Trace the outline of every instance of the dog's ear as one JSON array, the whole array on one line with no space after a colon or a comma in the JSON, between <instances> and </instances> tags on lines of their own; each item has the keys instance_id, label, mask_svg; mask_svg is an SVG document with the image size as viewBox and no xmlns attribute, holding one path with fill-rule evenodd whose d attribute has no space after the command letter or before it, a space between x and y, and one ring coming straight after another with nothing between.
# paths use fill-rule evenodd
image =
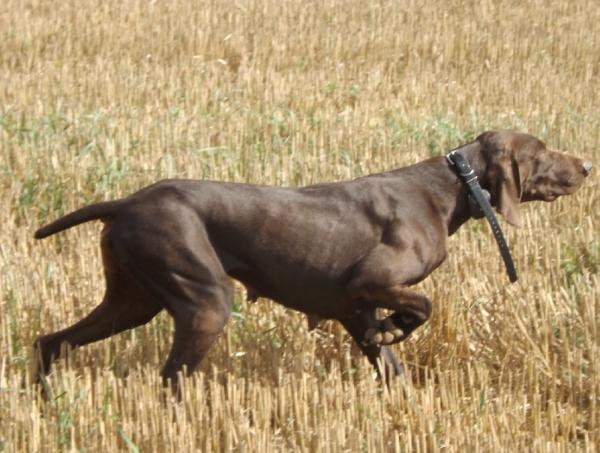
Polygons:
<instances>
[{"instance_id":1,"label":"dog's ear","mask_svg":"<svg viewBox=\"0 0 600 453\"><path fill-rule=\"evenodd\" d=\"M521 181L519 171L519 166L515 160L510 158L501 158L498 167L495 186L496 200L496 209L511 225L518 227L522 227L522 220L519 205L521 199L522 193Z\"/></svg>"},{"instance_id":2,"label":"dog's ear","mask_svg":"<svg viewBox=\"0 0 600 453\"><path fill-rule=\"evenodd\" d=\"M522 227L522 221L519 206L522 194L522 180L518 162L507 137L501 132L491 131L481 135L477 139L482 146L487 166L486 177L491 190L492 202L498 212L512 225L516 227Z\"/></svg>"}]
</instances>

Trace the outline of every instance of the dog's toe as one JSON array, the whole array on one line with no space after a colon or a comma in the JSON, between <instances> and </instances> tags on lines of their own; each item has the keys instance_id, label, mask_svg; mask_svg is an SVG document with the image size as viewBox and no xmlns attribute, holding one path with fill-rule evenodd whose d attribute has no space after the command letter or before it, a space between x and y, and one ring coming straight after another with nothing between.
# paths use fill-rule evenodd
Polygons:
<instances>
[{"instance_id":1,"label":"dog's toe","mask_svg":"<svg viewBox=\"0 0 600 453\"><path fill-rule=\"evenodd\" d=\"M383 337L382 332L375 328L369 328L365 333L365 340L367 344L381 344Z\"/></svg>"},{"instance_id":2,"label":"dog's toe","mask_svg":"<svg viewBox=\"0 0 600 453\"><path fill-rule=\"evenodd\" d=\"M396 339L397 340L404 337L405 335L403 331L401 329L397 328L393 330L392 333Z\"/></svg>"},{"instance_id":3,"label":"dog's toe","mask_svg":"<svg viewBox=\"0 0 600 453\"><path fill-rule=\"evenodd\" d=\"M384 319L382 324L384 329L386 333L390 333L393 335L394 339L393 341L397 341L402 337L404 336L404 331L397 326L395 324L392 319L388 317L388 318Z\"/></svg>"},{"instance_id":4,"label":"dog's toe","mask_svg":"<svg viewBox=\"0 0 600 453\"><path fill-rule=\"evenodd\" d=\"M393 343L395 339L394 334L388 331L384 331L382 335L383 336L381 344L385 345L389 345Z\"/></svg>"}]
</instances>

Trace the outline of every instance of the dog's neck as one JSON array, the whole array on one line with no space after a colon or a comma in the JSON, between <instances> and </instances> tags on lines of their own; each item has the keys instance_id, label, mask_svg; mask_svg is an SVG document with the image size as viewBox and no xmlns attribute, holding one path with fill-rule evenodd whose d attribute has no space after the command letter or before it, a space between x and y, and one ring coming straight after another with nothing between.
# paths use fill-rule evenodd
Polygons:
<instances>
[{"instance_id":1,"label":"dog's neck","mask_svg":"<svg viewBox=\"0 0 600 453\"><path fill-rule=\"evenodd\" d=\"M455 233L458 228L472 217L472 207L469 201L469 189L452 164L450 164L444 156L440 160L440 165L445 171L443 172L445 184L443 192L448 197L444 199L445 206L450 206L448 213L445 217L449 236ZM489 185L486 176L486 163L481 151L481 147L476 141L461 147L457 150L469 163L473 169L482 187L489 190Z\"/></svg>"},{"instance_id":2,"label":"dog's neck","mask_svg":"<svg viewBox=\"0 0 600 453\"><path fill-rule=\"evenodd\" d=\"M420 181L426 185L430 192L436 194L429 199L430 207L436 210L444 225L449 236L455 233L458 228L472 217L472 209L469 202L469 189L454 167L449 163L445 156L439 156L418 163L411 166L389 171L384 174L393 177L388 181L394 185L394 178L398 177L404 181L408 174L413 176L409 177L414 180L420 180L425 174L427 181ZM457 149L467 160L473 169L483 189L489 190L489 183L486 173L486 163L480 145L476 142L472 142ZM431 165L435 165L436 171L431 171ZM421 170L427 168L426 173Z\"/></svg>"}]
</instances>

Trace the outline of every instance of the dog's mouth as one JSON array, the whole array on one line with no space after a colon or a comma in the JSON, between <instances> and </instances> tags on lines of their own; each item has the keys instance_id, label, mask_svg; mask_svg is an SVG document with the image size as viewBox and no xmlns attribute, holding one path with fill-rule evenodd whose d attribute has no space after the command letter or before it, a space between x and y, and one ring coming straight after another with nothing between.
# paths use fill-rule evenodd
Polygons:
<instances>
[{"instance_id":1,"label":"dog's mouth","mask_svg":"<svg viewBox=\"0 0 600 453\"><path fill-rule=\"evenodd\" d=\"M583 178L571 178L566 180L549 182L549 181L539 187L530 188L522 197L522 201L538 200L551 202L564 195L569 195L575 193L581 186L583 182Z\"/></svg>"}]
</instances>

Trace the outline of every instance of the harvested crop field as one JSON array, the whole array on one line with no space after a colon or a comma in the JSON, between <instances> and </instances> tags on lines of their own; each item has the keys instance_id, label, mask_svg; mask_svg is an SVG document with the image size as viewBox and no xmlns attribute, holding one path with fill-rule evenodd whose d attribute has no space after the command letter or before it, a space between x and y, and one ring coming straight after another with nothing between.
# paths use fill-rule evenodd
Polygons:
<instances>
[{"instance_id":1,"label":"harvested crop field","mask_svg":"<svg viewBox=\"0 0 600 453\"><path fill-rule=\"evenodd\" d=\"M386 451L595 451L600 442L600 192L596 168L577 194L553 202L524 205L524 227L518 230L502 222L519 271L520 281L510 285L486 221L472 220L450 239L448 260L417 288L435 302L431 320L395 349L412 376L383 387L341 326L331 321L309 333L304 316L264 299L248 305L243 288L236 285L233 317L194 377L185 380L180 403L167 402L158 375L171 345L173 325L166 312L144 326L80 349L58 362L48 380L51 398L45 403L28 381L31 346L36 336L63 328L81 318L100 302L104 289L99 243L101 224L93 221L43 241L33 240L35 228L84 204L121 197L162 178L176 177L297 186L346 179L407 165L451 149L490 128L512 128L535 134L550 146L600 163L600 9L595 1L484 1L350 0L295 1L87 0L4 0L0 18L0 225L0 452L109 451L381 452Z\"/></svg>"}]
</instances>

